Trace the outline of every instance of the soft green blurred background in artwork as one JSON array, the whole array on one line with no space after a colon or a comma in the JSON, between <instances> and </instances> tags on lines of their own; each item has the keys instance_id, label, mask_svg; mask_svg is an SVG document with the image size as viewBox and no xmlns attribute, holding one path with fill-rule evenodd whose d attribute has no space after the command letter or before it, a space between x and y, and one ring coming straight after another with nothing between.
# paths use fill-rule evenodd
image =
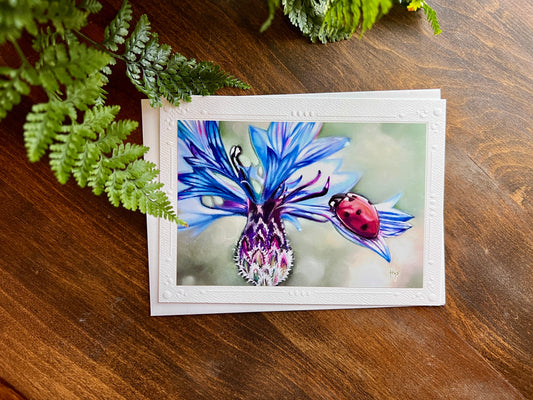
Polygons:
<instances>
[{"instance_id":1,"label":"soft green blurred background in artwork","mask_svg":"<svg viewBox=\"0 0 533 400\"><path fill-rule=\"evenodd\" d=\"M330 158L343 158L341 171L361 173L361 178L352 191L366 197L375 204L384 202L398 193L403 194L396 207L414 216L410 223L414 226L401 236L386 239L393 259L389 263L370 250L347 241L328 223L319 223L300 219L302 230L298 232L292 224L285 223L287 235L294 253L295 260L290 277L281 285L300 286L397 287L422 287L424 228L426 134L426 124L410 124L324 123L319 136L342 136L350 138L350 145ZM178 285L248 285L237 273L237 269L233 261L233 252L246 221L244 217L228 217L215 222L197 236L192 236L189 231L178 232ZM248 125L252 125L267 128L269 123L220 122L220 130L227 152L233 144L243 147L242 161L246 163L259 163L249 140ZM326 201L335 193L329 193Z\"/></svg>"}]
</instances>

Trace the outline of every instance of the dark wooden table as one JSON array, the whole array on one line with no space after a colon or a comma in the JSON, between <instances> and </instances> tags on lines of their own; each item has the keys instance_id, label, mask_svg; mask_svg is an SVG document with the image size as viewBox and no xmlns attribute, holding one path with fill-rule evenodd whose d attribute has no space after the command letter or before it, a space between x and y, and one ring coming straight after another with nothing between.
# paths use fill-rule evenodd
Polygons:
<instances>
[{"instance_id":1,"label":"dark wooden table","mask_svg":"<svg viewBox=\"0 0 533 400\"><path fill-rule=\"evenodd\" d=\"M55 180L46 161L32 164L27 160L21 131L25 115L33 101L27 97L0 125L0 399L157 399L170 398L199 399L344 399L391 398L510 399L533 398L532 316L533 280L533 190L533 2L432 0L445 33L435 38L423 15L394 10L362 38L326 45L310 44L279 12L271 28L262 35L258 31L268 12L262 0L197 2L193 0L170 3L163 1L133 2L135 18L146 12L162 41L189 57L214 61L253 86L248 94L261 94L430 88L440 88L448 103L445 198L447 304L443 307L291 312L176 317L150 317L145 216L114 207L71 182L63 186ZM124 77L115 77L108 87L110 102L122 104L121 118L140 120L140 96ZM99 33L119 8L119 1L110 1L89 29ZM229 88L220 94L246 94ZM141 141L140 127L133 135L133 141Z\"/></svg>"}]
</instances>

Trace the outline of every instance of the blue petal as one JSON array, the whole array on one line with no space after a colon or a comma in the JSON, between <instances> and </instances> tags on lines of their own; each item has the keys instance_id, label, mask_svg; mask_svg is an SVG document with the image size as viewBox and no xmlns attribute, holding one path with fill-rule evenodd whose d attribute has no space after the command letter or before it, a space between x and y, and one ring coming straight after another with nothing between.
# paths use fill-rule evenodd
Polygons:
<instances>
[{"instance_id":1,"label":"blue petal","mask_svg":"<svg viewBox=\"0 0 533 400\"><path fill-rule=\"evenodd\" d=\"M180 218L187 222L188 226L179 226L177 230L193 230L195 236L196 235L203 231L209 225L216 220L223 217L235 215L233 212L219 208L208 208L203 205L200 198L196 197L191 199L180 201L178 203L178 214Z\"/></svg>"},{"instance_id":2,"label":"blue petal","mask_svg":"<svg viewBox=\"0 0 533 400\"><path fill-rule=\"evenodd\" d=\"M290 203L284 207L284 213L283 215L287 214L294 217L302 218L318 222L328 222L331 218L331 213L328 206L322 205L318 205L299 203Z\"/></svg>"},{"instance_id":3,"label":"blue petal","mask_svg":"<svg viewBox=\"0 0 533 400\"><path fill-rule=\"evenodd\" d=\"M285 138L286 142L285 147L285 152L297 151L300 153L301 149L305 148L314 141L320 131L322 127L322 123L307 123L300 122L296 123L288 123L286 127L286 131L287 137Z\"/></svg>"},{"instance_id":4,"label":"blue petal","mask_svg":"<svg viewBox=\"0 0 533 400\"><path fill-rule=\"evenodd\" d=\"M372 239L365 238L357 235L352 232L345 227L337 218L332 218L331 221L339 233L344 237L350 241L354 243L370 249L382 257L388 262L392 261L389 248L380 233L376 238Z\"/></svg>"},{"instance_id":5,"label":"blue petal","mask_svg":"<svg viewBox=\"0 0 533 400\"><path fill-rule=\"evenodd\" d=\"M267 166L267 153L269 146L268 140L267 131L250 125L249 128L250 139L252 144L259 159L263 166Z\"/></svg>"},{"instance_id":6,"label":"blue petal","mask_svg":"<svg viewBox=\"0 0 533 400\"><path fill-rule=\"evenodd\" d=\"M321 123L302 123L272 122L266 131L256 127L250 127L250 138L257 155L265 170L265 177L261 200L264 201L270 198L282 184L300 169L324 159L345 147L349 142L348 138L336 138L336 137L316 139L322 125ZM290 190L290 184L285 188Z\"/></svg>"},{"instance_id":7,"label":"blue petal","mask_svg":"<svg viewBox=\"0 0 533 400\"><path fill-rule=\"evenodd\" d=\"M220 136L218 122L212 121L180 121L178 123L178 163L179 171L178 176L179 186L178 198L182 200L186 198L208 196L219 196L226 200L236 202L243 205L247 204L248 198L242 183L231 165Z\"/></svg>"},{"instance_id":8,"label":"blue petal","mask_svg":"<svg viewBox=\"0 0 533 400\"><path fill-rule=\"evenodd\" d=\"M196 165L215 170L231 178L236 179L236 177L220 137L218 122L212 121L180 121L178 123L178 140L183 141L190 152L190 156L194 156ZM180 158L184 157L180 154Z\"/></svg>"},{"instance_id":9,"label":"blue petal","mask_svg":"<svg viewBox=\"0 0 533 400\"><path fill-rule=\"evenodd\" d=\"M300 231L302 230L301 226L297 218L289 214L286 213L282 215L282 219L287 221L294 225L297 230Z\"/></svg>"},{"instance_id":10,"label":"blue petal","mask_svg":"<svg viewBox=\"0 0 533 400\"><path fill-rule=\"evenodd\" d=\"M414 217L409 214L394 208L393 207L401 197L401 192L388 200L382 203L375 205L380 219L380 234L384 237L393 237L402 234L413 226L407 222Z\"/></svg>"},{"instance_id":11,"label":"blue petal","mask_svg":"<svg viewBox=\"0 0 533 400\"><path fill-rule=\"evenodd\" d=\"M298 158L297 163L298 168L300 168L326 158L335 153L341 150L349 144L349 139L344 137L328 137L324 138L320 138L315 140L301 152Z\"/></svg>"},{"instance_id":12,"label":"blue petal","mask_svg":"<svg viewBox=\"0 0 533 400\"><path fill-rule=\"evenodd\" d=\"M264 167L265 171L265 178L262 199L264 200L269 199L281 184L292 174L294 163L298 155L296 152L287 154L287 156L280 159L271 148L267 148L267 163Z\"/></svg>"},{"instance_id":13,"label":"blue petal","mask_svg":"<svg viewBox=\"0 0 533 400\"><path fill-rule=\"evenodd\" d=\"M183 173L178 174L178 181L179 185L178 198L180 199L198 196L210 195L217 196L243 204L247 204L247 199L246 195L240 186L237 186L234 182L226 180L221 176L208 171L202 170L201 173L196 170L191 173Z\"/></svg>"}]
</instances>

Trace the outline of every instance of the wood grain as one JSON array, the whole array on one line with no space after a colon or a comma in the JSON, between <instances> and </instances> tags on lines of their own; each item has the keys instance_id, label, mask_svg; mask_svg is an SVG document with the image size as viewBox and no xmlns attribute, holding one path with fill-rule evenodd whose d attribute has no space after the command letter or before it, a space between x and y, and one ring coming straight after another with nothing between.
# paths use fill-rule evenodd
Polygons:
<instances>
[{"instance_id":1,"label":"wood grain","mask_svg":"<svg viewBox=\"0 0 533 400\"><path fill-rule=\"evenodd\" d=\"M445 219L447 302L445 307L320 311L149 318L146 228L144 216L118 208L72 183L58 184L45 160L34 164L27 162L21 131L25 115L41 94L33 92L0 123L0 251L0 399L160 399L165 398L290 399L408 399L431 398L470 399L533 399L532 331L533 181L532 89L533 45L533 3L517 1L431 1L438 14L444 33L435 38L422 13L408 14L395 8L362 38L327 45L311 44L278 12L271 28L261 35L258 30L268 13L262 0L191 2L133 2L135 18L146 12L161 40L189 57L215 61L226 70L253 85L248 94L292 93L427 88L441 88L448 105L447 116ZM120 117L140 120L140 96L120 73L119 67L108 88L110 102L122 104ZM104 2L104 9L86 31L97 39L120 5L119 0ZM0 64L12 61L13 51L8 49L0 55ZM135 130L131 140L141 142L141 130ZM243 95L241 91L226 89L221 94Z\"/></svg>"}]
</instances>

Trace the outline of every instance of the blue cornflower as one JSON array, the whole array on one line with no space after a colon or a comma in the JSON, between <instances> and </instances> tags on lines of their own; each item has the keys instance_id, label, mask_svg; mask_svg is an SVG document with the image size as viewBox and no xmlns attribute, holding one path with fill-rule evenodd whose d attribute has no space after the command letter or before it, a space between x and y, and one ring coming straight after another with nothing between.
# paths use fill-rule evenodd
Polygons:
<instances>
[{"instance_id":1,"label":"blue cornflower","mask_svg":"<svg viewBox=\"0 0 533 400\"><path fill-rule=\"evenodd\" d=\"M218 121L178 121L179 187L178 195L180 215L189 225L178 229L195 229L198 233L218 218L240 215L246 218L246 223L235 248L234 259L240 275L254 285L277 285L288 277L293 264L293 253L286 236L284 221L292 223L300 231L299 218L324 223L331 223L345 239L372 250L390 262L390 252L384 238L399 235L411 227L408 221L412 216L394 208L400 194L381 204L372 205L361 196L349 193L359 180L360 174L339 171L343 160L330 157L350 144L347 137L318 137L322 123L272 122L267 129L249 126L250 141L261 164L245 166L241 160L242 147L233 144L227 151L221 138ZM368 211L361 216L361 209ZM355 207L360 201L361 207Z\"/></svg>"}]
</instances>

